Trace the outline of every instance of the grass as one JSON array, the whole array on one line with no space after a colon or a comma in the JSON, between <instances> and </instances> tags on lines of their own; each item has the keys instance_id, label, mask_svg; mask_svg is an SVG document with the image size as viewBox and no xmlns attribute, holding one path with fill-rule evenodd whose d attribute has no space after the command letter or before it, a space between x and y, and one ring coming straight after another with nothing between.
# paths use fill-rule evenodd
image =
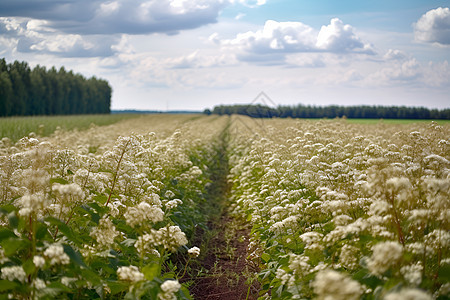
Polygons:
<instances>
[{"instance_id":1,"label":"grass","mask_svg":"<svg viewBox=\"0 0 450 300\"><path fill-rule=\"evenodd\" d=\"M41 136L50 136L58 127L64 130L71 130L75 129L82 130L86 129L93 124L100 126L112 124L122 120L138 117L138 114L103 114L101 115L81 115L59 116L41 116L19 117L14 117L0 118L0 138L8 137L10 139L14 142L25 136L29 135L29 133L33 132Z\"/></svg>"}]
</instances>

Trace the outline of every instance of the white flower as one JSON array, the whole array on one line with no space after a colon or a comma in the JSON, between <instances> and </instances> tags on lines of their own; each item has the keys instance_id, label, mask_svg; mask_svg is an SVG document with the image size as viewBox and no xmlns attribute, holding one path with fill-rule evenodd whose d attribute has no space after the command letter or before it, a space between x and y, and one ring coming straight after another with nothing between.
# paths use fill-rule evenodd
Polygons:
<instances>
[{"instance_id":1,"label":"white flower","mask_svg":"<svg viewBox=\"0 0 450 300\"><path fill-rule=\"evenodd\" d=\"M358 282L350 278L346 275L333 270L323 270L318 273L312 285L314 292L318 295L317 299L322 300L326 300L330 299L337 300L355 300L359 299L363 292L362 288Z\"/></svg>"},{"instance_id":2,"label":"white flower","mask_svg":"<svg viewBox=\"0 0 450 300\"><path fill-rule=\"evenodd\" d=\"M99 225L92 230L90 234L90 236L91 236L96 239L101 248L109 248L114 242L115 237L119 235L119 232L116 230L114 225L110 219L106 217L107 218L103 217L99 222Z\"/></svg>"},{"instance_id":3,"label":"white flower","mask_svg":"<svg viewBox=\"0 0 450 300\"><path fill-rule=\"evenodd\" d=\"M128 225L135 227L138 225L142 225L149 222L156 223L162 221L164 214L162 210L157 206L148 204L147 202L141 202L135 207L129 207L127 211L124 216Z\"/></svg>"},{"instance_id":4,"label":"white flower","mask_svg":"<svg viewBox=\"0 0 450 300\"><path fill-rule=\"evenodd\" d=\"M26 274L22 266L12 266L10 267L2 267L1 270L1 279L5 279L10 281L17 280L24 283L26 279Z\"/></svg>"},{"instance_id":5,"label":"white flower","mask_svg":"<svg viewBox=\"0 0 450 300\"><path fill-rule=\"evenodd\" d=\"M33 258L33 262L36 267L38 268L42 268L45 264L45 259L41 256L34 256Z\"/></svg>"},{"instance_id":6,"label":"white flower","mask_svg":"<svg viewBox=\"0 0 450 300\"><path fill-rule=\"evenodd\" d=\"M39 193L31 194L26 194L20 198L19 203L18 203L21 208L19 211L19 215L27 217L33 213L40 213L48 204L48 200L46 196L42 193L40 191Z\"/></svg>"},{"instance_id":7,"label":"white flower","mask_svg":"<svg viewBox=\"0 0 450 300\"><path fill-rule=\"evenodd\" d=\"M44 257L45 257L50 260L50 265L63 264L68 264L70 263L70 259L68 255L64 252L64 249L62 245L56 244L52 244L51 246L47 248L44 252Z\"/></svg>"},{"instance_id":8,"label":"white flower","mask_svg":"<svg viewBox=\"0 0 450 300\"><path fill-rule=\"evenodd\" d=\"M392 266L398 263L402 257L403 251L402 245L397 242L393 241L379 243L372 247L373 253L367 264L370 272L375 275L381 275L385 272Z\"/></svg>"},{"instance_id":9,"label":"white flower","mask_svg":"<svg viewBox=\"0 0 450 300\"><path fill-rule=\"evenodd\" d=\"M198 257L200 254L200 249L197 247L193 247L189 249L188 252L189 256L190 256L194 258Z\"/></svg>"},{"instance_id":10,"label":"white flower","mask_svg":"<svg viewBox=\"0 0 450 300\"><path fill-rule=\"evenodd\" d=\"M33 282L33 286L38 290L40 290L46 288L46 282L39 278L36 278Z\"/></svg>"},{"instance_id":11,"label":"white flower","mask_svg":"<svg viewBox=\"0 0 450 300\"><path fill-rule=\"evenodd\" d=\"M118 268L117 272L119 279L125 281L136 282L144 280L144 274L140 272L138 268L136 266L132 266L126 267L128 266L124 266Z\"/></svg>"},{"instance_id":12,"label":"white flower","mask_svg":"<svg viewBox=\"0 0 450 300\"><path fill-rule=\"evenodd\" d=\"M398 292L390 293L383 299L387 300L432 300L433 298L432 296L421 290L417 289L402 289L402 290Z\"/></svg>"},{"instance_id":13,"label":"white flower","mask_svg":"<svg viewBox=\"0 0 450 300\"><path fill-rule=\"evenodd\" d=\"M168 201L165 205L167 210L168 208L169 210L175 208L180 204L182 204L182 201L179 199L175 199Z\"/></svg>"},{"instance_id":14,"label":"white flower","mask_svg":"<svg viewBox=\"0 0 450 300\"><path fill-rule=\"evenodd\" d=\"M356 269L358 266L358 257L359 249L353 246L346 244L342 247L341 252L339 258L339 262L344 266L349 269L352 270Z\"/></svg>"},{"instance_id":15,"label":"white flower","mask_svg":"<svg viewBox=\"0 0 450 300\"><path fill-rule=\"evenodd\" d=\"M289 260L289 267L293 272L296 276L302 277L308 274L309 274L310 270L311 270L311 266L308 262L310 257L302 255L291 254Z\"/></svg>"},{"instance_id":16,"label":"white flower","mask_svg":"<svg viewBox=\"0 0 450 300\"><path fill-rule=\"evenodd\" d=\"M315 231L311 231L313 232L308 232L301 235L300 237L305 244L306 244L305 249L316 250L322 250L324 246L319 243L322 241L323 236L324 235L320 233Z\"/></svg>"},{"instance_id":17,"label":"white flower","mask_svg":"<svg viewBox=\"0 0 450 300\"><path fill-rule=\"evenodd\" d=\"M403 266L400 270L400 272L408 283L413 286L418 286L422 281L422 275L423 267L422 265L419 261L418 263L413 265Z\"/></svg>"},{"instance_id":18,"label":"white flower","mask_svg":"<svg viewBox=\"0 0 450 300\"><path fill-rule=\"evenodd\" d=\"M158 294L158 298L161 300L176 300L177 298L175 294L181 287L180 283L176 280L166 280L166 281L162 283L160 287L162 291L163 292Z\"/></svg>"},{"instance_id":19,"label":"white flower","mask_svg":"<svg viewBox=\"0 0 450 300\"><path fill-rule=\"evenodd\" d=\"M178 247L182 246L187 244L188 242L185 235L178 226L168 226L170 227L165 227L160 229L159 232L161 232L162 241L162 245L167 249L172 251L176 251Z\"/></svg>"}]
</instances>

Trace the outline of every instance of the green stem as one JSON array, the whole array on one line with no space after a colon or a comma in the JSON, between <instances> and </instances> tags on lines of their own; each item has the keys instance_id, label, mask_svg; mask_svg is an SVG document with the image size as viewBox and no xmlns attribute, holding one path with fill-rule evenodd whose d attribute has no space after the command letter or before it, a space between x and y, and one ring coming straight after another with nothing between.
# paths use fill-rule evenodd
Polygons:
<instances>
[{"instance_id":1,"label":"green stem","mask_svg":"<svg viewBox=\"0 0 450 300\"><path fill-rule=\"evenodd\" d=\"M127 149L127 147L130 142L130 140L128 140L124 147L123 151L122 152L119 160L115 171L113 180L108 199L105 205L106 207L109 203L116 183L116 182L118 175L121 162L125 153Z\"/></svg>"},{"instance_id":2,"label":"green stem","mask_svg":"<svg viewBox=\"0 0 450 300\"><path fill-rule=\"evenodd\" d=\"M181 280L183 278L186 273L188 264L189 264L191 258L189 256L189 258L186 263L185 265L183 275L182 273L181 277L178 278Z\"/></svg>"}]
</instances>

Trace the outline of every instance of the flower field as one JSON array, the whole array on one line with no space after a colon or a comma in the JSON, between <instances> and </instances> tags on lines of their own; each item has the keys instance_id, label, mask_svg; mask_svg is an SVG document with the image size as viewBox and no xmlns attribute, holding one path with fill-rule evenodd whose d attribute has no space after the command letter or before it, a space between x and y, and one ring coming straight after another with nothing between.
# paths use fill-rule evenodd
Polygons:
<instances>
[{"instance_id":1,"label":"flower field","mask_svg":"<svg viewBox=\"0 0 450 300\"><path fill-rule=\"evenodd\" d=\"M249 258L260 262L261 270L259 277L262 284L261 298L289 299L447 299L450 295L450 169L450 156L449 126L432 123L417 125L386 125L382 123L374 125L350 124L344 121L315 121L272 120L266 122L262 131L252 137L243 135L235 140L237 152L230 160L234 162L229 177L233 185L231 195L234 212L253 224Z\"/></svg>"},{"instance_id":2,"label":"flower field","mask_svg":"<svg viewBox=\"0 0 450 300\"><path fill-rule=\"evenodd\" d=\"M151 115L80 131L57 131L49 137L31 135L14 142L4 137L0 143L0 299L192 299L190 288L196 276L192 263L208 249L201 245L199 232L207 230L214 202L208 192L215 183L214 171L226 156L229 188L227 211L235 218L248 223L251 228L247 260L259 267L255 274L261 285L258 296L262 299L446 299L450 296L450 161L450 125L433 123L407 124L354 124L341 120L302 121L282 119L259 121L237 116Z\"/></svg>"}]
</instances>

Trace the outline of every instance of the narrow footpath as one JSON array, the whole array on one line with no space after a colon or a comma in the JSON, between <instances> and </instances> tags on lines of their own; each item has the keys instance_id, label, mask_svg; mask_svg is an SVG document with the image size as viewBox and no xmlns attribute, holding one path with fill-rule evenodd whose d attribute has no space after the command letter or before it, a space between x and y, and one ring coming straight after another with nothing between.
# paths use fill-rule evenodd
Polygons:
<instances>
[{"instance_id":1,"label":"narrow footpath","mask_svg":"<svg viewBox=\"0 0 450 300\"><path fill-rule=\"evenodd\" d=\"M211 167L211 184L208 190L209 201L217 205L210 212L210 219L208 225L208 230L199 230L198 239L202 244L203 254L200 258L200 263L196 268L197 274L190 289L194 299L203 300L216 300L225 299L229 300L252 299L258 299L259 286L255 275L258 271L258 267L247 261L250 228L244 222L234 219L227 209L229 188L227 177L229 168L227 151L228 143L228 129L226 128L222 133L216 148L216 155Z\"/></svg>"}]
</instances>

